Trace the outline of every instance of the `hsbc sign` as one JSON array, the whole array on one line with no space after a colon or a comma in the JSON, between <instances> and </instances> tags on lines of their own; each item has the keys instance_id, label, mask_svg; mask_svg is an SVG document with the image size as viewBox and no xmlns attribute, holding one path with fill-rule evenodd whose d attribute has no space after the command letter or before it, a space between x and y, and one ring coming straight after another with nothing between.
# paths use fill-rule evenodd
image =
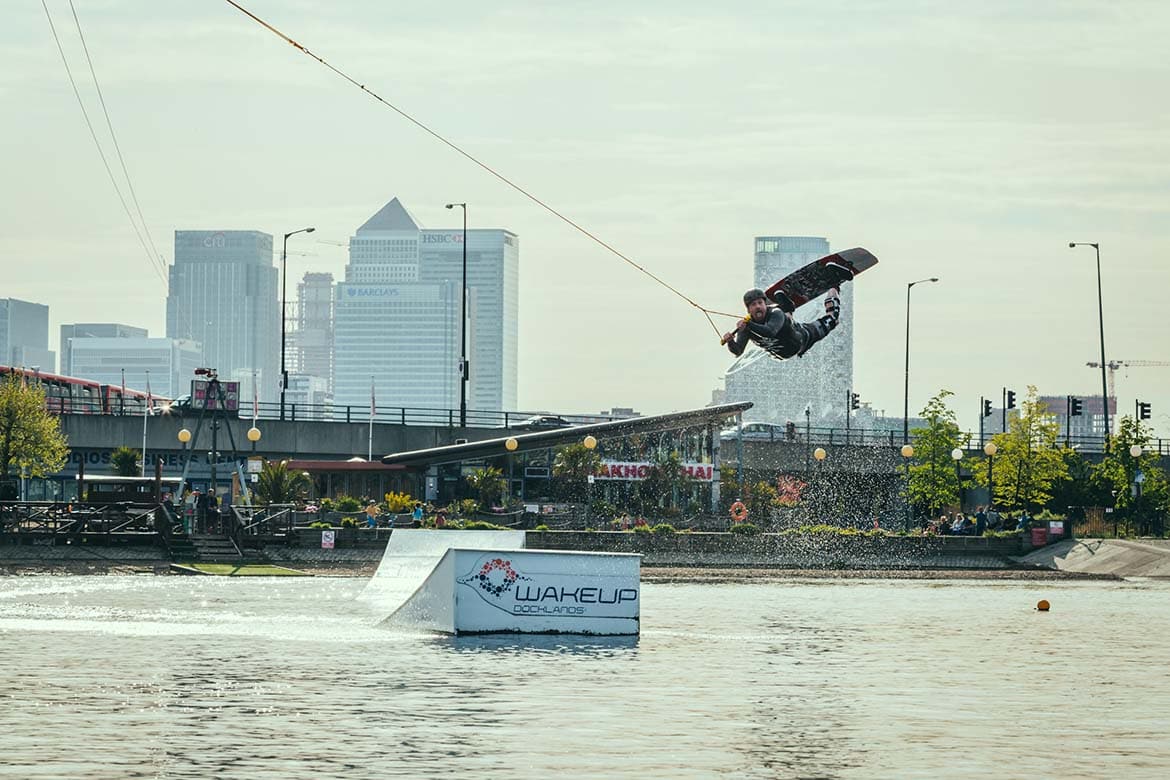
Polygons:
<instances>
[{"instance_id":1,"label":"hsbc sign","mask_svg":"<svg viewBox=\"0 0 1170 780\"><path fill-rule=\"evenodd\" d=\"M446 234L422 234L420 237L420 242L426 244L463 243L463 238L462 233L450 233Z\"/></svg>"}]
</instances>

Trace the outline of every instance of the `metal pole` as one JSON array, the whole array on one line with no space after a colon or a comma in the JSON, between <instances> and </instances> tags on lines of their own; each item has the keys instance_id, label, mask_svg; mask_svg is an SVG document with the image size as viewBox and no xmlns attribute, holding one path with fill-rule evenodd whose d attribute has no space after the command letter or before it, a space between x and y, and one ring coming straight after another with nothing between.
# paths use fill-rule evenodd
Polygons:
<instances>
[{"instance_id":1,"label":"metal pole","mask_svg":"<svg viewBox=\"0 0 1170 780\"><path fill-rule=\"evenodd\" d=\"M908 399L909 377L909 355L910 333L910 304L911 290L915 283L907 283L906 305L905 360L904 389L903 441L904 444L908 443Z\"/></svg>"},{"instance_id":2,"label":"metal pole","mask_svg":"<svg viewBox=\"0 0 1170 780\"><path fill-rule=\"evenodd\" d=\"M287 275L286 263L287 251L287 241L291 233L286 233L283 237L281 260L282 289L281 296L281 380L279 417L281 421L285 420L286 391L288 384L288 378L286 366L286 309Z\"/></svg>"},{"instance_id":3,"label":"metal pole","mask_svg":"<svg viewBox=\"0 0 1170 780\"><path fill-rule=\"evenodd\" d=\"M980 447L983 447L985 443L984 438L985 438L984 427L984 398L980 397L979 414L979 441Z\"/></svg>"},{"instance_id":4,"label":"metal pole","mask_svg":"<svg viewBox=\"0 0 1170 780\"><path fill-rule=\"evenodd\" d=\"M466 355L467 347L466 321L467 317L467 205L462 203L463 218L462 267L462 280L461 345L461 358L460 369L461 373L460 392L460 427L465 428L467 424L467 403L466 398L468 375L469 374Z\"/></svg>"},{"instance_id":5,"label":"metal pole","mask_svg":"<svg viewBox=\"0 0 1170 780\"><path fill-rule=\"evenodd\" d=\"M910 292L913 286L920 283L927 282L933 283L938 281L938 276L914 281L907 284L906 308L905 366L904 403L903 426L903 444L908 443L908 411L909 369L910 323L910 302L911 296Z\"/></svg>"},{"instance_id":6,"label":"metal pole","mask_svg":"<svg viewBox=\"0 0 1170 780\"><path fill-rule=\"evenodd\" d=\"M1107 453L1109 447L1110 431L1110 425L1108 403L1108 391L1106 377L1105 345L1103 323L1103 308L1102 287L1099 244L1095 243L1091 244L1095 251L1096 257L1099 315L1100 356L1103 396L1104 434L1104 448Z\"/></svg>"}]
</instances>

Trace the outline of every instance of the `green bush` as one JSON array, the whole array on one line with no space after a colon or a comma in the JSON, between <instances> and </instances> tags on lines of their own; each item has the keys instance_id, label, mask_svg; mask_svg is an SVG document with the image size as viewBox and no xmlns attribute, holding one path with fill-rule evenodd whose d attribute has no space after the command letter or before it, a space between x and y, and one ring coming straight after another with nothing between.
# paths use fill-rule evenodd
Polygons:
<instances>
[{"instance_id":1,"label":"green bush","mask_svg":"<svg viewBox=\"0 0 1170 780\"><path fill-rule=\"evenodd\" d=\"M637 525L633 527L633 532L641 534L647 534L651 533L651 527L647 525Z\"/></svg>"},{"instance_id":2,"label":"green bush","mask_svg":"<svg viewBox=\"0 0 1170 780\"><path fill-rule=\"evenodd\" d=\"M351 517L345 517L341 519L341 528L357 528L361 526L361 524L357 518Z\"/></svg>"},{"instance_id":3,"label":"green bush","mask_svg":"<svg viewBox=\"0 0 1170 780\"><path fill-rule=\"evenodd\" d=\"M984 538L996 538L1000 539L1005 538L1020 538L1023 534L1023 530L1011 530L1007 531L988 531L984 533Z\"/></svg>"},{"instance_id":4,"label":"green bush","mask_svg":"<svg viewBox=\"0 0 1170 780\"><path fill-rule=\"evenodd\" d=\"M734 534L747 535L756 535L760 533L760 528L753 524L744 522L733 524L730 529L730 532Z\"/></svg>"},{"instance_id":5,"label":"green bush","mask_svg":"<svg viewBox=\"0 0 1170 780\"><path fill-rule=\"evenodd\" d=\"M536 526L533 530L541 532L549 531L549 527L543 523Z\"/></svg>"},{"instance_id":6,"label":"green bush","mask_svg":"<svg viewBox=\"0 0 1170 780\"><path fill-rule=\"evenodd\" d=\"M463 530L511 530L504 526L485 521L475 520L462 523Z\"/></svg>"},{"instance_id":7,"label":"green bush","mask_svg":"<svg viewBox=\"0 0 1170 780\"><path fill-rule=\"evenodd\" d=\"M332 525L328 522L320 521L311 523L308 527L314 529L328 530L332 528Z\"/></svg>"},{"instance_id":8,"label":"green bush","mask_svg":"<svg viewBox=\"0 0 1170 780\"><path fill-rule=\"evenodd\" d=\"M321 511L334 511L334 499L327 497L320 499L319 507Z\"/></svg>"},{"instance_id":9,"label":"green bush","mask_svg":"<svg viewBox=\"0 0 1170 780\"><path fill-rule=\"evenodd\" d=\"M346 495L342 495L337 497L334 503L334 510L341 512L355 512L362 509L362 503L358 498Z\"/></svg>"},{"instance_id":10,"label":"green bush","mask_svg":"<svg viewBox=\"0 0 1170 780\"><path fill-rule=\"evenodd\" d=\"M677 529L673 525L666 523L661 523L651 527L651 533L658 534L673 534L677 533Z\"/></svg>"}]
</instances>

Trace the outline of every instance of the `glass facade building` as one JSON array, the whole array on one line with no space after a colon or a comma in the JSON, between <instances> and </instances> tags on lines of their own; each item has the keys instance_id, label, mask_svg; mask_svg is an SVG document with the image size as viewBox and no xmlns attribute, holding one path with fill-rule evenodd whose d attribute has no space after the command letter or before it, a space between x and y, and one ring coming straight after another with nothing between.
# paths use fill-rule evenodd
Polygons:
<instances>
[{"instance_id":1,"label":"glass facade building","mask_svg":"<svg viewBox=\"0 0 1170 780\"><path fill-rule=\"evenodd\" d=\"M271 235L256 231L175 231L174 263L169 269L169 290L167 300L167 336L173 339L192 340L202 345L202 364L218 370L221 377L256 373L261 401L277 401L280 394L280 350L281 324L278 269L273 265L273 240Z\"/></svg>"},{"instance_id":2,"label":"glass facade building","mask_svg":"<svg viewBox=\"0 0 1170 780\"><path fill-rule=\"evenodd\" d=\"M200 367L202 355L199 345L194 342L162 338L122 337L87 337L74 340L72 350L73 375L105 384L120 386L124 378L127 388L146 392L148 371L151 392L155 395L172 399L190 392L190 384L196 368Z\"/></svg>"},{"instance_id":3,"label":"glass facade building","mask_svg":"<svg viewBox=\"0 0 1170 780\"><path fill-rule=\"evenodd\" d=\"M350 239L350 258L343 283L336 285L334 335L335 348L334 397L338 406L369 404L369 376L375 376L378 405L458 409L460 393L458 367L461 348L463 229L423 230L396 198L363 224ZM467 400L468 410L515 410L517 405L518 297L518 240L514 233L499 229L467 230L467 354L470 366Z\"/></svg>"},{"instance_id":4,"label":"glass facade building","mask_svg":"<svg viewBox=\"0 0 1170 780\"><path fill-rule=\"evenodd\" d=\"M36 368L49 373L56 373L56 353L48 349L48 306L10 298L1 298L0 303L0 363L18 367Z\"/></svg>"}]
</instances>

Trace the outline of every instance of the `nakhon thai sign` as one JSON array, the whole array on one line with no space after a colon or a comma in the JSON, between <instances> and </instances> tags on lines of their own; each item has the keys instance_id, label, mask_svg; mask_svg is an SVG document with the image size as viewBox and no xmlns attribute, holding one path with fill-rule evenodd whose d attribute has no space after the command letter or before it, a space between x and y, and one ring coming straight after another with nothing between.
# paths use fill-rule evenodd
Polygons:
<instances>
[{"instance_id":1,"label":"nakhon thai sign","mask_svg":"<svg viewBox=\"0 0 1170 780\"><path fill-rule=\"evenodd\" d=\"M639 481L647 478L653 466L650 462L630 462L602 461L598 470L594 475L597 480L614 480ZM680 468L683 474L697 481L712 481L714 477L714 468L712 464L696 463L683 463Z\"/></svg>"}]
</instances>

